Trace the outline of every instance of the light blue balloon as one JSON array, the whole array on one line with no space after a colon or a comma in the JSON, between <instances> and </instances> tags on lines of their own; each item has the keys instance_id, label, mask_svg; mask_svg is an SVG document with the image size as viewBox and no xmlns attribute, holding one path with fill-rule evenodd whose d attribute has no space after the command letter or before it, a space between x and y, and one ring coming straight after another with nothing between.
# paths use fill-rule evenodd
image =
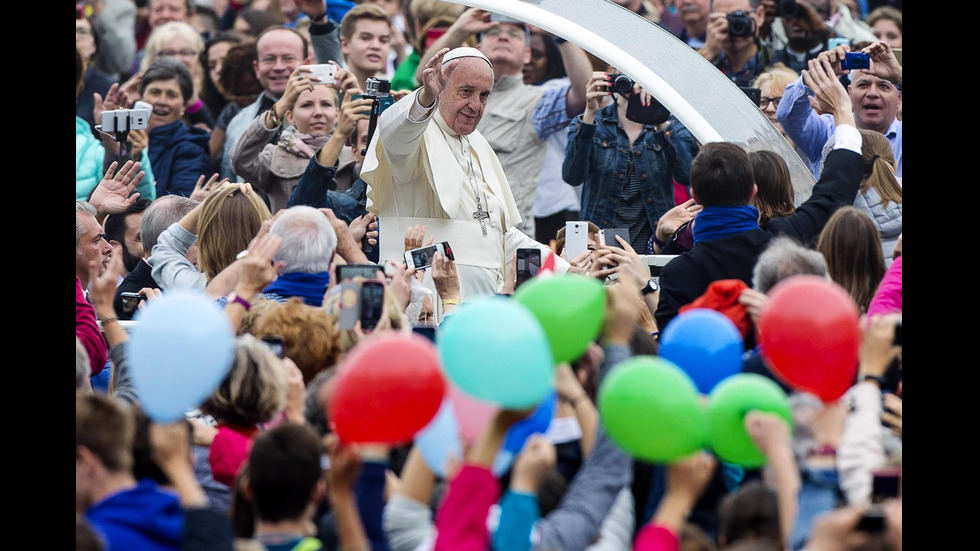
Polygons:
<instances>
[{"instance_id":1,"label":"light blue balloon","mask_svg":"<svg viewBox=\"0 0 980 551\"><path fill-rule=\"evenodd\" d=\"M522 450L526 442L533 434L546 434L556 410L557 402L557 392L551 391L537 407L530 416L512 425L505 435L502 447L495 458L493 469L495 475L500 476L507 471L515 458Z\"/></svg>"},{"instance_id":2,"label":"light blue balloon","mask_svg":"<svg viewBox=\"0 0 980 551\"><path fill-rule=\"evenodd\" d=\"M744 347L743 338L733 322L723 314L715 310L703 308L696 308L685 312L674 318L666 327L660 336L659 345L659 356L672 362L683 370L694 382L699 392L706 395L723 379L741 372Z\"/></svg>"},{"instance_id":3,"label":"light blue balloon","mask_svg":"<svg viewBox=\"0 0 980 551\"><path fill-rule=\"evenodd\" d=\"M452 403L446 398L432 421L417 433L414 442L419 449L424 461L437 476L446 477L445 468L450 457L455 457L456 461L463 462L463 452L459 434L459 426Z\"/></svg>"},{"instance_id":4,"label":"light blue balloon","mask_svg":"<svg viewBox=\"0 0 980 551\"><path fill-rule=\"evenodd\" d=\"M476 398L510 409L525 409L538 405L552 388L554 365L550 346L540 323L524 306L514 300L498 297L485 297L473 301L456 312L440 326L440 338L437 344L447 376L464 392Z\"/></svg>"},{"instance_id":5,"label":"light blue balloon","mask_svg":"<svg viewBox=\"0 0 980 551\"><path fill-rule=\"evenodd\" d=\"M229 319L213 299L201 292L186 290L169 291L149 304L136 317L137 322L127 347L134 386L138 392L141 407L152 420L165 423L180 419L187 410L198 406L218 387L230 367L234 354L235 336Z\"/></svg>"}]
</instances>

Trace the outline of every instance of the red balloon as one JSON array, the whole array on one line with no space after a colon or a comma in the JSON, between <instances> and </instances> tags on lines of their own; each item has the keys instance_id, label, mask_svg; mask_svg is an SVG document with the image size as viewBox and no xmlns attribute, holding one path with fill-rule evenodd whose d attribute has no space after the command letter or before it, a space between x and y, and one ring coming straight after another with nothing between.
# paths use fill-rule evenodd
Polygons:
<instances>
[{"instance_id":1,"label":"red balloon","mask_svg":"<svg viewBox=\"0 0 980 551\"><path fill-rule=\"evenodd\" d=\"M340 367L333 393L329 400L328 417L342 441L362 443L368 442L398 444L411 440L416 433L431 421L439 410L446 392L446 382L439 363L437 349L428 339L412 334L406 335L392 333L375 336L362 342L351 350Z\"/></svg>"},{"instance_id":2,"label":"red balloon","mask_svg":"<svg viewBox=\"0 0 980 551\"><path fill-rule=\"evenodd\" d=\"M762 312L759 319L760 351L763 357L779 377L796 389L811 392L826 402L838 399L855 381L861 335L858 308L848 293L836 283L818 276L801 275L789 278L776 285L769 293L769 304Z\"/></svg>"}]
</instances>

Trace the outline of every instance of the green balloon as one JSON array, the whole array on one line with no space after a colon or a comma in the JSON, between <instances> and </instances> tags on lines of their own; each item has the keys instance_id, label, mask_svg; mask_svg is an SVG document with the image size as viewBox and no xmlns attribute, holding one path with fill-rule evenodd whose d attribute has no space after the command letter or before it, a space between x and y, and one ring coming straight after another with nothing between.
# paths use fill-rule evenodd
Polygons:
<instances>
[{"instance_id":1,"label":"green balloon","mask_svg":"<svg viewBox=\"0 0 980 551\"><path fill-rule=\"evenodd\" d=\"M599 333L605 316L606 294L602 284L597 279L571 274L565 274L533 279L522 285L515 294L514 298L532 312L544 329L556 363L570 362L580 357Z\"/></svg>"},{"instance_id":2,"label":"green balloon","mask_svg":"<svg viewBox=\"0 0 980 551\"><path fill-rule=\"evenodd\" d=\"M716 455L725 461L737 464L747 468L757 468L765 464L766 458L758 448L745 428L744 419L747 413L754 410L777 414L792 428L792 413L786 394L774 381L761 375L749 373L741 373L726 378L713 389L709 396L708 413L709 440Z\"/></svg>"},{"instance_id":3,"label":"green balloon","mask_svg":"<svg viewBox=\"0 0 980 551\"><path fill-rule=\"evenodd\" d=\"M598 391L598 407L602 424L614 442L632 456L652 463L671 463L707 446L707 425L697 389L690 377L670 361L654 356L636 356L621 363L605 378Z\"/></svg>"}]
</instances>

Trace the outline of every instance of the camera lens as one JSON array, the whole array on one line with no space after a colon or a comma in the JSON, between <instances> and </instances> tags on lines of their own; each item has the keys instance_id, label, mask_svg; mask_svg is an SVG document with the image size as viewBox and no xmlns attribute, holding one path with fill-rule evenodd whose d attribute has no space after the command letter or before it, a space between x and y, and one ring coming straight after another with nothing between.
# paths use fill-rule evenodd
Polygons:
<instances>
[{"instance_id":1,"label":"camera lens","mask_svg":"<svg viewBox=\"0 0 980 551\"><path fill-rule=\"evenodd\" d=\"M794 18L800 16L800 10L796 0L782 0L778 3L777 12L778 16L784 18Z\"/></svg>"},{"instance_id":2,"label":"camera lens","mask_svg":"<svg viewBox=\"0 0 980 551\"><path fill-rule=\"evenodd\" d=\"M728 14L727 17L729 24L729 35L733 37L746 37L754 35L755 23L750 14L743 10L738 10Z\"/></svg>"},{"instance_id":3,"label":"camera lens","mask_svg":"<svg viewBox=\"0 0 980 551\"><path fill-rule=\"evenodd\" d=\"M631 93L634 85L634 81L624 74L618 73L610 76L610 87L612 91L621 95L627 95Z\"/></svg>"}]
</instances>

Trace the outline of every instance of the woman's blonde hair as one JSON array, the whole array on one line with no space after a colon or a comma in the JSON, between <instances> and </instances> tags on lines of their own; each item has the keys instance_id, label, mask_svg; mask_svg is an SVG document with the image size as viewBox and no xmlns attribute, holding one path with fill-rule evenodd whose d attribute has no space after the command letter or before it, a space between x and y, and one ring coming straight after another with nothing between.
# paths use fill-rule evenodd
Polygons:
<instances>
[{"instance_id":1,"label":"woman's blonde hair","mask_svg":"<svg viewBox=\"0 0 980 551\"><path fill-rule=\"evenodd\" d=\"M176 37L182 37L190 43L195 53L193 66L189 68L193 79L195 96L199 94L203 88L205 79L205 69L200 61L201 53L204 49L204 40L199 32L187 23L176 21L171 21L154 29L148 37L144 50L144 56L140 65L140 71L145 72L152 63L158 57L158 53L163 49L164 45ZM192 97L186 97L184 102L189 101Z\"/></svg>"},{"instance_id":2,"label":"woman's blonde hair","mask_svg":"<svg viewBox=\"0 0 980 551\"><path fill-rule=\"evenodd\" d=\"M761 85L769 81L771 88L771 93L775 96L781 96L788 85L799 77L798 73L783 63L779 62L766 70L757 77L752 83L752 88L761 88Z\"/></svg>"},{"instance_id":3,"label":"woman's blonde hair","mask_svg":"<svg viewBox=\"0 0 980 551\"><path fill-rule=\"evenodd\" d=\"M882 133L870 130L860 129L862 140L862 150L864 165L861 187L862 194L872 187L882 199L882 206L886 206L891 201L902 204L902 187L897 178L895 166L895 156L889 141Z\"/></svg>"},{"instance_id":4,"label":"woman's blonde hair","mask_svg":"<svg viewBox=\"0 0 980 551\"><path fill-rule=\"evenodd\" d=\"M242 335L236 338L234 358L231 367L220 385L200 407L201 411L224 423L242 426L252 426L270 421L284 409L288 386L286 364L272 352L270 348L252 335Z\"/></svg>"},{"instance_id":5,"label":"woman's blonde hair","mask_svg":"<svg viewBox=\"0 0 980 551\"><path fill-rule=\"evenodd\" d=\"M208 281L236 260L238 253L246 249L261 227L262 222L271 218L271 212L256 192L243 193L238 186L225 184L214 191L202 202L198 226L199 266Z\"/></svg>"}]
</instances>

